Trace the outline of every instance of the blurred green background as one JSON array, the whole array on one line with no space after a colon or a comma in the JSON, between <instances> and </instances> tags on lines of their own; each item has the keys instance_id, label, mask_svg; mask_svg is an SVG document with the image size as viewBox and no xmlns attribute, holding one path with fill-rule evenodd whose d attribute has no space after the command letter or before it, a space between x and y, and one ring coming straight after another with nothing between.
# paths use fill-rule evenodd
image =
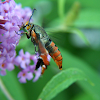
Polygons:
<instances>
[{"instance_id":1,"label":"blurred green background","mask_svg":"<svg viewBox=\"0 0 100 100\"><path fill-rule=\"evenodd\" d=\"M63 70L69 68L77 68L83 71L86 75L94 84L93 86L86 82L82 81L78 81L60 93L55 97L51 100L100 100L100 0L77 0L79 1L73 0L22 0L15 0L16 3L21 3L23 8L24 7L31 7L31 9L35 8L38 10L34 12L33 19L33 20L35 24L42 26L46 31L50 37L55 43L59 48L62 54L63 58ZM41 92L43 88L50 79L55 75L60 72L58 68L52 59L51 58L50 66L48 66L48 70L46 70L44 74L37 82L33 83L32 81L29 81L25 84L18 83L17 74L19 71L18 67L12 72L8 72L6 76L2 77L2 79L5 84L7 88L11 93L14 98L20 98L17 100L36 100ZM34 52L34 47L30 40L27 39L26 36L23 36L20 41L18 47L16 48L17 52L18 53L20 49L24 49L24 51L29 51L32 55ZM0 100L7 100L1 91L1 98ZM16 86L20 87L20 90L16 89ZM23 94L24 98L22 96ZM13 91L14 93L11 92ZM4 98L6 99L1 99Z\"/></svg>"}]
</instances>

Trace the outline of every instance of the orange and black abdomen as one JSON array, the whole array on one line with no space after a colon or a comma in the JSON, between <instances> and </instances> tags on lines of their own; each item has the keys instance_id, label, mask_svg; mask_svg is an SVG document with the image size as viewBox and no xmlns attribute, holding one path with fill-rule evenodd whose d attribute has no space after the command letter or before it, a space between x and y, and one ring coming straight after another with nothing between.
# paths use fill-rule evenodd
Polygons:
<instances>
[{"instance_id":1,"label":"orange and black abdomen","mask_svg":"<svg viewBox=\"0 0 100 100\"><path fill-rule=\"evenodd\" d=\"M62 70L62 57L61 53L58 48L55 44L54 42L53 42L49 39L47 43L46 42L45 47L49 53L49 54L53 59L57 65L58 65L60 70Z\"/></svg>"}]
</instances>

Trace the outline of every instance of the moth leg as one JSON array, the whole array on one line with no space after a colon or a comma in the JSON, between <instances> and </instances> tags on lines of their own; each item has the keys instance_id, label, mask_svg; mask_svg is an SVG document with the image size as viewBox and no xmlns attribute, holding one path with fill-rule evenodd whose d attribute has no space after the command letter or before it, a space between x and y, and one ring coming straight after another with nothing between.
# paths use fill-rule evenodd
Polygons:
<instances>
[{"instance_id":1,"label":"moth leg","mask_svg":"<svg viewBox=\"0 0 100 100\"><path fill-rule=\"evenodd\" d=\"M43 60L40 56L38 59L37 65L36 63L36 68L34 69L37 69L41 66L42 67L41 72L42 75L47 68L46 64L45 66Z\"/></svg>"},{"instance_id":2,"label":"moth leg","mask_svg":"<svg viewBox=\"0 0 100 100\"><path fill-rule=\"evenodd\" d=\"M29 34L26 32L24 32L29 40L30 37L30 34Z\"/></svg>"},{"instance_id":3,"label":"moth leg","mask_svg":"<svg viewBox=\"0 0 100 100\"><path fill-rule=\"evenodd\" d=\"M27 33L29 32L23 32L20 34L26 34L27 38L29 39L30 38L30 34Z\"/></svg>"},{"instance_id":4,"label":"moth leg","mask_svg":"<svg viewBox=\"0 0 100 100\"><path fill-rule=\"evenodd\" d=\"M27 38L29 39L30 38L30 34L26 33L28 32L23 32L20 34L17 33L19 32L14 31L17 32L15 33L19 35L26 34Z\"/></svg>"},{"instance_id":5,"label":"moth leg","mask_svg":"<svg viewBox=\"0 0 100 100\"><path fill-rule=\"evenodd\" d=\"M43 76L45 69L46 71L47 67L46 65L42 65L42 69L41 73Z\"/></svg>"},{"instance_id":6,"label":"moth leg","mask_svg":"<svg viewBox=\"0 0 100 100\"><path fill-rule=\"evenodd\" d=\"M36 49L36 45L34 45L35 47L35 55L37 55L37 53L38 53Z\"/></svg>"}]
</instances>

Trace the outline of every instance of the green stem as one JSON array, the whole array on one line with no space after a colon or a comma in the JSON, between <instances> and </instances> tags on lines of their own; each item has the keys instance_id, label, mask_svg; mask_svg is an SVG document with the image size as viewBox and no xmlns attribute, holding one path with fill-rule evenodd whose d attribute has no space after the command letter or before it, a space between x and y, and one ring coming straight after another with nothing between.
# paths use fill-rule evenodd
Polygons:
<instances>
[{"instance_id":1,"label":"green stem","mask_svg":"<svg viewBox=\"0 0 100 100\"><path fill-rule=\"evenodd\" d=\"M60 18L63 18L64 16L64 8L65 0L58 0L58 13Z\"/></svg>"},{"instance_id":2,"label":"green stem","mask_svg":"<svg viewBox=\"0 0 100 100\"><path fill-rule=\"evenodd\" d=\"M7 98L9 100L14 100L10 94L7 90L3 83L1 79L0 80L0 87L3 92Z\"/></svg>"},{"instance_id":3,"label":"green stem","mask_svg":"<svg viewBox=\"0 0 100 100\"><path fill-rule=\"evenodd\" d=\"M66 27L67 26L72 26L74 22L77 18L79 14L80 8L80 3L76 1L71 8L67 14L66 14L64 23Z\"/></svg>"}]
</instances>

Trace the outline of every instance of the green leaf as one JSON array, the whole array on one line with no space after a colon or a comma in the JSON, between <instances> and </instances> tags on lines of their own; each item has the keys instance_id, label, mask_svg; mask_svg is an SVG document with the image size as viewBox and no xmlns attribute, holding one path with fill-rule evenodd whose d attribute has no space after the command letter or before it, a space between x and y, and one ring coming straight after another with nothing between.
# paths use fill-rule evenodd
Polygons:
<instances>
[{"instance_id":1,"label":"green leaf","mask_svg":"<svg viewBox=\"0 0 100 100\"><path fill-rule=\"evenodd\" d=\"M77 82L78 86L80 86L87 94L92 95L90 96L94 99L92 100L100 100L100 77L97 71L92 68L92 66L91 66L84 61L82 59L75 56L74 56L67 51L67 50L60 48L59 49L61 52L63 58L63 62L62 67L63 69L72 68L76 68L82 70L85 74L93 83L92 82L90 86L90 84L86 84L88 83L84 81L79 81ZM56 65L55 62L52 61L52 64Z\"/></svg>"},{"instance_id":2,"label":"green leaf","mask_svg":"<svg viewBox=\"0 0 100 100\"><path fill-rule=\"evenodd\" d=\"M78 30L80 29L73 28L68 31L71 33L73 33L78 35L83 41L86 45L89 45L90 44L88 40L84 34L83 35L82 31Z\"/></svg>"},{"instance_id":3,"label":"green leaf","mask_svg":"<svg viewBox=\"0 0 100 100\"><path fill-rule=\"evenodd\" d=\"M99 14L100 11L97 9L84 9L82 10L81 11L79 17L76 21L75 24L75 26L79 27L90 28L100 28L100 12Z\"/></svg>"},{"instance_id":4,"label":"green leaf","mask_svg":"<svg viewBox=\"0 0 100 100\"><path fill-rule=\"evenodd\" d=\"M85 93L81 93L79 94L75 97L73 97L75 98L71 100L95 100L91 97L92 96Z\"/></svg>"},{"instance_id":5,"label":"green leaf","mask_svg":"<svg viewBox=\"0 0 100 100\"><path fill-rule=\"evenodd\" d=\"M34 0L27 1L29 0L23 1L25 0L15 0L16 3L21 3L23 7L27 7L25 6L30 7L30 5L33 9L33 5L37 2L35 1L39 1L40 0L36 0L32 1Z\"/></svg>"},{"instance_id":6,"label":"green leaf","mask_svg":"<svg viewBox=\"0 0 100 100\"><path fill-rule=\"evenodd\" d=\"M67 88L73 83L78 80L86 80L86 78L82 71L79 70L74 68L70 68L70 69L65 70L61 72L52 78L47 84L44 88L38 99L47 100L49 100L53 98L54 97L63 90Z\"/></svg>"}]
</instances>

